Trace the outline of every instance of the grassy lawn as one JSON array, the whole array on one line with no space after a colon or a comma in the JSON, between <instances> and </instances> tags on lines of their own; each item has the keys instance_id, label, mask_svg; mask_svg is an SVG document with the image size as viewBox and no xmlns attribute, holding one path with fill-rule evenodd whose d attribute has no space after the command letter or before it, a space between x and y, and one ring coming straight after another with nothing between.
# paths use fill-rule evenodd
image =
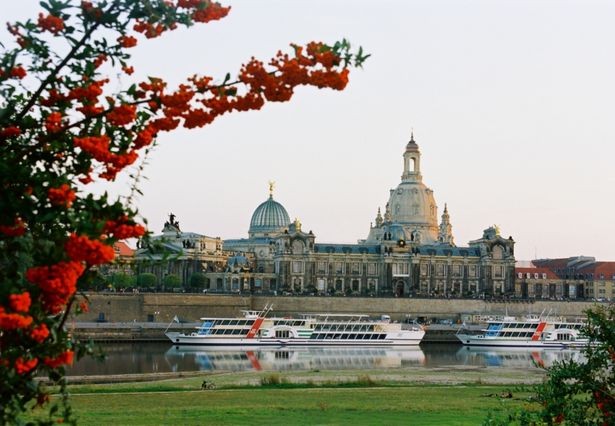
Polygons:
<instances>
[{"instance_id":1,"label":"grassy lawn","mask_svg":"<svg viewBox=\"0 0 615 426\"><path fill-rule=\"evenodd\" d=\"M347 425L381 424L392 425L480 425L490 411L496 415L503 415L508 408L517 407L532 408L527 402L528 393L518 391L509 385L486 385L473 383L464 385L439 385L365 380L365 377L342 383L333 382L248 386L242 383L243 378L233 374L215 379L218 389L203 391L198 389L202 378L178 379L147 383L72 386L71 390L73 405L80 424L113 425L158 425L162 424L185 425L278 425ZM514 399L503 399L496 395L509 390L513 391Z\"/></svg>"}]
</instances>

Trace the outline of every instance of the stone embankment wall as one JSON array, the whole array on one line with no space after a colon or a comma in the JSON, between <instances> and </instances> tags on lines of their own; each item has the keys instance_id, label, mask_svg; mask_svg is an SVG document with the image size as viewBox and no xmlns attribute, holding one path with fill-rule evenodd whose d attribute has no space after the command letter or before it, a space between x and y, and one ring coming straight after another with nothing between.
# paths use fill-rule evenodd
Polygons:
<instances>
[{"instance_id":1,"label":"stone embankment wall","mask_svg":"<svg viewBox=\"0 0 615 426\"><path fill-rule=\"evenodd\" d=\"M201 317L233 317L239 315L241 310L261 309L267 304L273 304L273 312L278 315L290 315L304 313L345 313L366 314L374 316L388 314L395 320L402 320L408 315L413 317L458 319L463 315L518 315L548 313L555 315L569 317L583 316L583 312L595 304L587 302L539 301L532 303L508 302L487 302L482 300L452 299L377 298L337 297L301 297L181 294L114 294L90 294L90 312L79 317L79 321L97 321L102 313L106 322L170 322L175 315L184 321L196 321Z\"/></svg>"}]
</instances>

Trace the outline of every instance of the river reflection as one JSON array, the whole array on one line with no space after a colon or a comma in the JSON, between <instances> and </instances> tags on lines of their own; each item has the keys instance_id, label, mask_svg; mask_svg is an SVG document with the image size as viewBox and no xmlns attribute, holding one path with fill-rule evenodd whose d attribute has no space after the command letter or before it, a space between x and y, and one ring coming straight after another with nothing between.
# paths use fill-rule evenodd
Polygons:
<instances>
[{"instance_id":1,"label":"river reflection","mask_svg":"<svg viewBox=\"0 0 615 426\"><path fill-rule=\"evenodd\" d=\"M425 355L419 347L402 349L365 347L361 348L323 348L319 347L301 348L268 348L260 350L214 349L208 350L191 346L187 347L175 346L167 350L166 357L171 364L180 362L187 358L192 359L198 364L201 370L212 370L245 371L249 370L262 371L330 370L357 369L383 369L422 365L425 361Z\"/></svg>"},{"instance_id":2,"label":"river reflection","mask_svg":"<svg viewBox=\"0 0 615 426\"><path fill-rule=\"evenodd\" d=\"M407 367L443 367L466 366L505 367L528 369L541 365L550 366L556 360L582 360L580 351L568 349L548 349L542 350L519 348L477 348L465 347L455 344L429 344L414 348L323 348L319 347L305 348L269 348L257 350L239 350L235 348L215 349L192 346L177 347L164 343L116 343L99 345L107 357L103 363L90 358L83 358L68 370L68 375L101 375L167 372L208 371L270 371L346 369L393 369Z\"/></svg>"},{"instance_id":3,"label":"river reflection","mask_svg":"<svg viewBox=\"0 0 615 426\"><path fill-rule=\"evenodd\" d=\"M516 368L539 367L547 367L552 366L554 362L569 361L573 360L579 362L584 360L583 354L577 349L564 349L550 348L546 349L534 348L511 348L489 347L468 347L462 346L457 352L459 359L465 359L467 364L477 363L481 365L492 367L507 367Z\"/></svg>"}]
</instances>

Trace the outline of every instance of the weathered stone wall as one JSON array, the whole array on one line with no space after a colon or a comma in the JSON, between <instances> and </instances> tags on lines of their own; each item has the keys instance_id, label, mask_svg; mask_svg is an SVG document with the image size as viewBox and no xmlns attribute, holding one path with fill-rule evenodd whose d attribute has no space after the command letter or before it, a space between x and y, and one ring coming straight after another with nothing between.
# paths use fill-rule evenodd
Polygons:
<instances>
[{"instance_id":1,"label":"weathered stone wall","mask_svg":"<svg viewBox=\"0 0 615 426\"><path fill-rule=\"evenodd\" d=\"M94 294L88 295L91 303L89 313L79 316L79 321L95 321L99 318L99 314L103 313L106 320L112 322L127 322L131 321L144 322L153 318L155 322L170 322L176 314L182 320L195 321L204 316L233 316L238 315L240 310L250 309L250 298L246 297L226 295L185 295L161 293L132 295L124 294Z\"/></svg>"},{"instance_id":2,"label":"weathered stone wall","mask_svg":"<svg viewBox=\"0 0 615 426\"><path fill-rule=\"evenodd\" d=\"M591 307L593 303L579 302L559 302L549 301L530 303L505 303L487 302L480 300L452 299L419 299L397 298L373 298L291 297L275 298L269 297L253 297L253 309L260 309L267 303L273 303L275 312L285 314L312 312L343 313L359 313L373 315L388 314L395 319L401 319L408 315L414 317L436 317L449 318L464 314L503 315L525 315L529 313L540 314L541 312L570 317L583 315L583 311Z\"/></svg>"},{"instance_id":3,"label":"weathered stone wall","mask_svg":"<svg viewBox=\"0 0 615 426\"><path fill-rule=\"evenodd\" d=\"M303 313L357 313L373 315L388 314L394 319L401 319L408 315L415 317L431 317L453 318L461 314L516 315L548 313L570 317L583 315L583 311L591 307L594 303L584 302L570 302L538 301L534 303L505 303L487 302L479 300L392 298L322 297L281 297L222 295L168 294L151 294L126 295L112 294L89 294L91 304L89 313L79 317L79 321L97 321L100 312L105 314L105 319L112 322L126 322L131 321L144 322L153 318L155 322L170 322L175 315L186 321L195 321L204 316L215 317L236 316L244 309L261 309L267 304L273 304L274 312L280 315Z\"/></svg>"}]
</instances>

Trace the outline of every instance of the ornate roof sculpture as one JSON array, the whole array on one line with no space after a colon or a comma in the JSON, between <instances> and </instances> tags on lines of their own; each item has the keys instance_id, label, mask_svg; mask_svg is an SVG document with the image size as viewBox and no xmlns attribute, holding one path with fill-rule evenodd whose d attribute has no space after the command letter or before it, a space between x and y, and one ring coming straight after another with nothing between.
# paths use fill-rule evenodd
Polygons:
<instances>
[{"instance_id":1,"label":"ornate roof sculpture","mask_svg":"<svg viewBox=\"0 0 615 426\"><path fill-rule=\"evenodd\" d=\"M173 213L169 213L169 220L165 222L162 232L165 233L177 233L181 232L180 225L179 227L179 222L175 220L176 216Z\"/></svg>"},{"instance_id":2,"label":"ornate roof sculpture","mask_svg":"<svg viewBox=\"0 0 615 426\"><path fill-rule=\"evenodd\" d=\"M257 207L252 216L249 231L249 238L269 236L271 234L282 232L288 227L291 222L288 214L285 208L279 203L273 199L273 193L274 183L270 181L269 186L270 195L268 199Z\"/></svg>"}]
</instances>

